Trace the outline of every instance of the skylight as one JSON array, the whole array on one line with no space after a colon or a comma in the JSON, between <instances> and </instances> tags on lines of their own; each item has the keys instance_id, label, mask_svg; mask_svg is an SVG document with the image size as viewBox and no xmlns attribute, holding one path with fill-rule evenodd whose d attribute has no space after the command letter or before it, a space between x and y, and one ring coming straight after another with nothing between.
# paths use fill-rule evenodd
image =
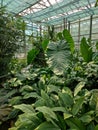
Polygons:
<instances>
[{"instance_id":1,"label":"skylight","mask_svg":"<svg viewBox=\"0 0 98 130\"><path fill-rule=\"evenodd\" d=\"M23 16L31 13L34 13L49 7L55 4L63 1L64 0L41 0L36 4L34 5L29 8L28 8L22 12L18 14Z\"/></svg>"}]
</instances>

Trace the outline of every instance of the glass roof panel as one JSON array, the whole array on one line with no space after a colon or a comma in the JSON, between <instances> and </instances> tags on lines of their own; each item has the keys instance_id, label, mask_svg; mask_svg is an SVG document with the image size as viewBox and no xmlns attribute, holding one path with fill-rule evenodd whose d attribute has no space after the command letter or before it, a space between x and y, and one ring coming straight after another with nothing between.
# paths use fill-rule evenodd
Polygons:
<instances>
[{"instance_id":1,"label":"glass roof panel","mask_svg":"<svg viewBox=\"0 0 98 130\"><path fill-rule=\"evenodd\" d=\"M0 4L3 5L7 7L7 11L12 13L16 15L18 15L17 14L21 16L26 20L31 21L32 23L49 24L58 24L62 23L64 18L65 18L69 21L72 21L83 18L83 17L87 17L94 14L98 15L98 10L97 6L96 8L94 7L96 0L0 0Z\"/></svg>"},{"instance_id":2,"label":"glass roof panel","mask_svg":"<svg viewBox=\"0 0 98 130\"><path fill-rule=\"evenodd\" d=\"M0 3L2 3L2 5L7 7L7 11L11 12L12 13L17 14L22 11L26 9L27 8L28 8L40 1L41 0L0 0Z\"/></svg>"},{"instance_id":3,"label":"glass roof panel","mask_svg":"<svg viewBox=\"0 0 98 130\"><path fill-rule=\"evenodd\" d=\"M95 4L95 0L68 0L70 1L66 0L61 0L63 1L59 1L59 2L54 4L54 5L48 7L37 12L26 15L24 17L31 20L33 22L42 21L46 20L47 21L45 22L50 21L47 23L53 23L51 22L50 22L52 18L52 21L54 17L54 20L56 15L59 19L59 16L61 20L64 16L65 17L69 18L71 14L72 19L71 17L70 21L71 20L73 19L73 20L76 19L76 18L77 17L77 19L81 18L80 17L77 12L82 12L83 10L83 13L80 13L84 16L82 17L87 16L87 14L88 12L88 15L94 14L93 10L91 9L94 5ZM76 16L75 15L75 12L77 15L79 16ZM56 18L57 22L59 21ZM86 13L86 14L82 14L85 13ZM62 14L62 18L61 17ZM74 17L74 15L75 17L75 19Z\"/></svg>"}]
</instances>

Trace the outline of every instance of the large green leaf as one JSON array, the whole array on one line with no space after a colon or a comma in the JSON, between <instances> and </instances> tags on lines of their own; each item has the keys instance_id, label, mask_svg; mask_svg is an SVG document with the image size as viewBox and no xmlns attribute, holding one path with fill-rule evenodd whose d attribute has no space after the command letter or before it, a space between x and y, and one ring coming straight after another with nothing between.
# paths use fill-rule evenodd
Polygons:
<instances>
[{"instance_id":1,"label":"large green leaf","mask_svg":"<svg viewBox=\"0 0 98 130\"><path fill-rule=\"evenodd\" d=\"M92 91L91 89L91 94L92 94L89 104L90 104L90 108L91 108L96 111L98 112L98 90L97 89L93 89Z\"/></svg>"},{"instance_id":2,"label":"large green leaf","mask_svg":"<svg viewBox=\"0 0 98 130\"><path fill-rule=\"evenodd\" d=\"M77 118L70 118L66 120L66 122L71 129L80 130L86 130L86 129L83 123Z\"/></svg>"},{"instance_id":3,"label":"large green leaf","mask_svg":"<svg viewBox=\"0 0 98 130\"><path fill-rule=\"evenodd\" d=\"M58 93L59 89L57 86L50 84L48 85L47 86L47 91L48 93L52 93L53 92Z\"/></svg>"},{"instance_id":4,"label":"large green leaf","mask_svg":"<svg viewBox=\"0 0 98 130\"><path fill-rule=\"evenodd\" d=\"M66 29L63 30L63 35L66 41L69 43L71 52L73 53L75 49L74 41L70 33L70 32Z\"/></svg>"},{"instance_id":5,"label":"large green leaf","mask_svg":"<svg viewBox=\"0 0 98 130\"><path fill-rule=\"evenodd\" d=\"M81 82L75 87L74 92L74 96L76 96L81 90L84 86L85 84L85 82Z\"/></svg>"},{"instance_id":6,"label":"large green leaf","mask_svg":"<svg viewBox=\"0 0 98 130\"><path fill-rule=\"evenodd\" d=\"M92 47L91 49L90 45L87 44L86 38L83 37L81 41L80 47L80 51L82 56L84 60L84 61L88 62L92 61L93 52L92 51Z\"/></svg>"},{"instance_id":7,"label":"large green leaf","mask_svg":"<svg viewBox=\"0 0 98 130\"><path fill-rule=\"evenodd\" d=\"M80 120L86 124L92 123L90 122L95 118L93 116L95 112L96 111L88 111L90 112L85 113L82 115L81 116L79 119Z\"/></svg>"},{"instance_id":8,"label":"large green leaf","mask_svg":"<svg viewBox=\"0 0 98 130\"><path fill-rule=\"evenodd\" d=\"M46 106L51 107L53 106L53 102L52 101L48 95L45 91L41 90L41 97L43 98L46 105Z\"/></svg>"},{"instance_id":9,"label":"large green leaf","mask_svg":"<svg viewBox=\"0 0 98 130\"><path fill-rule=\"evenodd\" d=\"M66 93L72 97L73 97L73 93L70 88L66 87L65 87L62 89L62 93Z\"/></svg>"},{"instance_id":10,"label":"large green leaf","mask_svg":"<svg viewBox=\"0 0 98 130\"><path fill-rule=\"evenodd\" d=\"M95 130L95 127L94 122L90 122L87 126L87 130ZM96 130L98 130L97 128Z\"/></svg>"},{"instance_id":11,"label":"large green leaf","mask_svg":"<svg viewBox=\"0 0 98 130\"><path fill-rule=\"evenodd\" d=\"M62 40L63 39L62 32L59 32L57 35L57 37L60 39L58 40Z\"/></svg>"},{"instance_id":12,"label":"large green leaf","mask_svg":"<svg viewBox=\"0 0 98 130\"><path fill-rule=\"evenodd\" d=\"M26 113L19 115L19 117L15 124L15 128L14 126L12 130L14 130L16 127L16 130L34 130L39 124L40 126L41 121L42 123L41 119L40 119L35 115L37 114L31 113Z\"/></svg>"},{"instance_id":13,"label":"large green leaf","mask_svg":"<svg viewBox=\"0 0 98 130\"><path fill-rule=\"evenodd\" d=\"M38 107L35 109L43 113L46 119L50 121L50 119L54 119L58 121L56 114L55 114L51 108L45 106L39 107Z\"/></svg>"},{"instance_id":14,"label":"large green leaf","mask_svg":"<svg viewBox=\"0 0 98 130\"><path fill-rule=\"evenodd\" d=\"M27 59L27 63L30 64L31 64L33 60L34 60L36 56L39 52L39 50L35 48L34 48L28 52Z\"/></svg>"},{"instance_id":15,"label":"large green leaf","mask_svg":"<svg viewBox=\"0 0 98 130\"><path fill-rule=\"evenodd\" d=\"M94 130L98 130L98 126L97 124Z\"/></svg>"},{"instance_id":16,"label":"large green leaf","mask_svg":"<svg viewBox=\"0 0 98 130\"><path fill-rule=\"evenodd\" d=\"M11 127L13 128L9 128L9 130L17 130L17 128L15 127Z\"/></svg>"},{"instance_id":17,"label":"large green leaf","mask_svg":"<svg viewBox=\"0 0 98 130\"><path fill-rule=\"evenodd\" d=\"M41 124L35 129L33 130L61 130L59 127L55 126L52 124L48 122L44 122Z\"/></svg>"},{"instance_id":18,"label":"large green leaf","mask_svg":"<svg viewBox=\"0 0 98 130\"><path fill-rule=\"evenodd\" d=\"M71 59L71 54L70 49L68 43L65 43L67 42L60 40L62 41L54 42L49 43L47 51L48 61L49 66L51 67L56 74L61 74L69 64L69 63Z\"/></svg>"},{"instance_id":19,"label":"large green leaf","mask_svg":"<svg viewBox=\"0 0 98 130\"><path fill-rule=\"evenodd\" d=\"M86 123L90 123L93 119L94 118L89 115L85 114L80 118L79 118L82 122Z\"/></svg>"},{"instance_id":20,"label":"large green leaf","mask_svg":"<svg viewBox=\"0 0 98 130\"><path fill-rule=\"evenodd\" d=\"M28 91L28 93L24 95L23 99L34 98L40 99L39 98L41 97L35 92L33 92L29 93Z\"/></svg>"},{"instance_id":21,"label":"large green leaf","mask_svg":"<svg viewBox=\"0 0 98 130\"><path fill-rule=\"evenodd\" d=\"M26 86L22 86L22 88L20 88L20 92L23 93L21 92L27 91L28 93L33 91L33 87L28 85L24 85ZM28 75L27 76L28 78Z\"/></svg>"},{"instance_id":22,"label":"large green leaf","mask_svg":"<svg viewBox=\"0 0 98 130\"><path fill-rule=\"evenodd\" d=\"M65 119L70 118L68 117L72 117L72 113L71 115L70 113L66 111L65 107L55 107L51 109L56 112L63 112L64 118Z\"/></svg>"},{"instance_id":23,"label":"large green leaf","mask_svg":"<svg viewBox=\"0 0 98 130\"><path fill-rule=\"evenodd\" d=\"M56 112L58 111L62 112L66 112L66 111L65 107L55 107L51 108L51 109Z\"/></svg>"},{"instance_id":24,"label":"large green leaf","mask_svg":"<svg viewBox=\"0 0 98 130\"><path fill-rule=\"evenodd\" d=\"M19 109L26 113L34 113L35 112L32 106L33 105L21 104L19 105L15 105L14 108Z\"/></svg>"},{"instance_id":25,"label":"large green leaf","mask_svg":"<svg viewBox=\"0 0 98 130\"><path fill-rule=\"evenodd\" d=\"M9 101L11 105L16 105L20 103L21 103L22 97L21 96L18 96L14 97L11 99Z\"/></svg>"},{"instance_id":26,"label":"large green leaf","mask_svg":"<svg viewBox=\"0 0 98 130\"><path fill-rule=\"evenodd\" d=\"M42 42L42 47L44 51L46 51L49 41L50 40L46 39Z\"/></svg>"},{"instance_id":27,"label":"large green leaf","mask_svg":"<svg viewBox=\"0 0 98 130\"><path fill-rule=\"evenodd\" d=\"M36 107L46 106L45 105L47 104L45 103L46 101L42 98L38 100L34 103L35 108Z\"/></svg>"},{"instance_id":28,"label":"large green leaf","mask_svg":"<svg viewBox=\"0 0 98 130\"><path fill-rule=\"evenodd\" d=\"M77 100L73 106L72 111L73 115L76 115L78 113L82 106L84 102L84 97L82 97L78 99Z\"/></svg>"},{"instance_id":29,"label":"large green leaf","mask_svg":"<svg viewBox=\"0 0 98 130\"><path fill-rule=\"evenodd\" d=\"M73 99L69 94L65 93L59 93L60 100L62 104L62 105L68 107L66 106L71 107L72 106L74 102L73 103Z\"/></svg>"},{"instance_id":30,"label":"large green leaf","mask_svg":"<svg viewBox=\"0 0 98 130\"><path fill-rule=\"evenodd\" d=\"M67 112L65 113L64 114L64 118L65 120L73 116L71 115L73 114L71 114Z\"/></svg>"}]
</instances>

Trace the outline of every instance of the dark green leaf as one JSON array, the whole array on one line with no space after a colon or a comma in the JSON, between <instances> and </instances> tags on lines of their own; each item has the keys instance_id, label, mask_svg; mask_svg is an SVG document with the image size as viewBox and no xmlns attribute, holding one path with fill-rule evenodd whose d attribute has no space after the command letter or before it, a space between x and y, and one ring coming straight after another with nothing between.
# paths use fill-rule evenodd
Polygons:
<instances>
[{"instance_id":1,"label":"dark green leaf","mask_svg":"<svg viewBox=\"0 0 98 130\"><path fill-rule=\"evenodd\" d=\"M81 41L80 47L80 51L82 56L84 59L84 61L88 62L92 61L92 56L93 54L92 49L87 43L86 38L83 37Z\"/></svg>"},{"instance_id":2,"label":"dark green leaf","mask_svg":"<svg viewBox=\"0 0 98 130\"><path fill-rule=\"evenodd\" d=\"M94 130L98 130L98 126L97 124Z\"/></svg>"},{"instance_id":3,"label":"dark green leaf","mask_svg":"<svg viewBox=\"0 0 98 130\"><path fill-rule=\"evenodd\" d=\"M89 123L87 126L87 130L95 130L95 126L93 122Z\"/></svg>"},{"instance_id":4,"label":"dark green leaf","mask_svg":"<svg viewBox=\"0 0 98 130\"><path fill-rule=\"evenodd\" d=\"M71 129L82 130L86 130L85 125L84 127L84 123L83 123L77 118L70 118L66 120L66 122Z\"/></svg>"},{"instance_id":5,"label":"dark green leaf","mask_svg":"<svg viewBox=\"0 0 98 130\"><path fill-rule=\"evenodd\" d=\"M62 40L63 39L62 32L59 32L57 35L57 37L60 39L58 40Z\"/></svg>"},{"instance_id":6,"label":"dark green leaf","mask_svg":"<svg viewBox=\"0 0 98 130\"><path fill-rule=\"evenodd\" d=\"M84 97L82 97L78 99L77 100L73 106L72 111L73 115L76 115L78 113L82 106L84 102Z\"/></svg>"},{"instance_id":7,"label":"dark green leaf","mask_svg":"<svg viewBox=\"0 0 98 130\"><path fill-rule=\"evenodd\" d=\"M48 118L52 119L50 118L57 120L58 120L56 115L51 108L45 106L39 107L38 107L35 109L43 113L45 117L45 118L50 119Z\"/></svg>"},{"instance_id":8,"label":"dark green leaf","mask_svg":"<svg viewBox=\"0 0 98 130\"><path fill-rule=\"evenodd\" d=\"M41 124L34 130L61 130L59 127L55 126L52 124L48 122L45 122Z\"/></svg>"},{"instance_id":9,"label":"dark green leaf","mask_svg":"<svg viewBox=\"0 0 98 130\"><path fill-rule=\"evenodd\" d=\"M70 33L67 29L64 29L63 34L64 37L67 42L69 43L71 52L73 53L75 49L74 41Z\"/></svg>"},{"instance_id":10,"label":"dark green leaf","mask_svg":"<svg viewBox=\"0 0 98 130\"><path fill-rule=\"evenodd\" d=\"M35 48L33 49L28 52L27 59L27 63L30 64L32 63L36 56L39 52L39 50Z\"/></svg>"},{"instance_id":11,"label":"dark green leaf","mask_svg":"<svg viewBox=\"0 0 98 130\"><path fill-rule=\"evenodd\" d=\"M93 117L91 117L91 115L84 114L83 116L79 118L82 122L86 123L90 123L93 119Z\"/></svg>"},{"instance_id":12,"label":"dark green leaf","mask_svg":"<svg viewBox=\"0 0 98 130\"><path fill-rule=\"evenodd\" d=\"M96 48L98 51L98 40L96 43Z\"/></svg>"},{"instance_id":13,"label":"dark green leaf","mask_svg":"<svg viewBox=\"0 0 98 130\"><path fill-rule=\"evenodd\" d=\"M49 41L50 40L46 39L42 42L42 47L44 51L46 50L48 45Z\"/></svg>"},{"instance_id":14,"label":"dark green leaf","mask_svg":"<svg viewBox=\"0 0 98 130\"><path fill-rule=\"evenodd\" d=\"M67 106L71 107L73 104L73 99L69 94L65 93L59 93L59 95L60 99L65 107Z\"/></svg>"},{"instance_id":15,"label":"dark green leaf","mask_svg":"<svg viewBox=\"0 0 98 130\"><path fill-rule=\"evenodd\" d=\"M42 97L41 99L37 100L34 105L36 107L45 106L46 105L45 101L46 102Z\"/></svg>"}]
</instances>

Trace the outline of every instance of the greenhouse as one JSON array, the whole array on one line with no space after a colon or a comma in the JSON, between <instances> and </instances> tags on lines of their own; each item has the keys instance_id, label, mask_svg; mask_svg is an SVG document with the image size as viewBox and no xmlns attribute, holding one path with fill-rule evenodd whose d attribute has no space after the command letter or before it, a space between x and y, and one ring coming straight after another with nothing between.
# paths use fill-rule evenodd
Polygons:
<instances>
[{"instance_id":1,"label":"greenhouse","mask_svg":"<svg viewBox=\"0 0 98 130\"><path fill-rule=\"evenodd\" d=\"M98 130L98 0L0 0L0 130Z\"/></svg>"}]
</instances>

